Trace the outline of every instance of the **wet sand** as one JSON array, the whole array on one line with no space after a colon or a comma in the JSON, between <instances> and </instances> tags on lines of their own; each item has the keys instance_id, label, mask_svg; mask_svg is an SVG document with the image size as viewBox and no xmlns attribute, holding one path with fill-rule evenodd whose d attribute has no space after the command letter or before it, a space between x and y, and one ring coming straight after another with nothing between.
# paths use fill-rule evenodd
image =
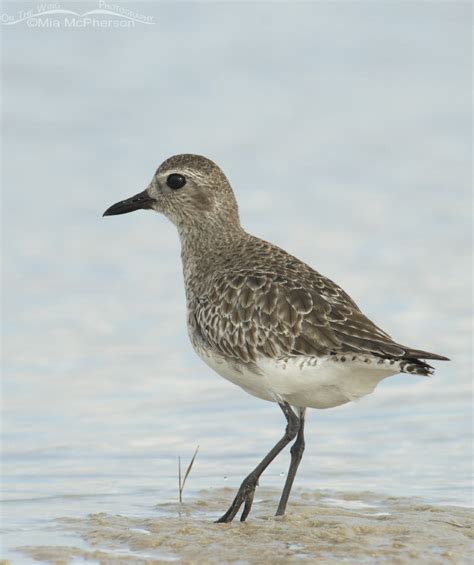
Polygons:
<instances>
[{"instance_id":1,"label":"wet sand","mask_svg":"<svg viewBox=\"0 0 474 565\"><path fill-rule=\"evenodd\" d=\"M428 505L415 498L385 497L368 491L359 493L320 491L314 492L296 491L290 501L287 516L277 519L272 515L277 507L279 492L273 489L258 488L252 513L246 523L218 524L213 523L227 507L235 493L233 489L225 489L201 491L197 497L185 497L184 504L158 504L155 509L157 516L144 518L102 513L91 514L83 519L63 517L53 523L57 529L79 538L77 546L24 546L16 550L34 559L57 565L85 561L106 564L152 564L178 560L182 563L237 563L242 564L316 562L326 564L355 563L388 563L401 564L472 563L474 514L470 508Z\"/></svg>"}]
</instances>

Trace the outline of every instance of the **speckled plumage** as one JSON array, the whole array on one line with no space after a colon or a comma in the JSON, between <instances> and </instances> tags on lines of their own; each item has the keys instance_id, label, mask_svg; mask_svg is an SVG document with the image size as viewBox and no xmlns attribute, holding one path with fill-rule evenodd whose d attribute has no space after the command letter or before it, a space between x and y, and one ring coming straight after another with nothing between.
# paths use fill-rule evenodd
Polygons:
<instances>
[{"instance_id":1,"label":"speckled plumage","mask_svg":"<svg viewBox=\"0 0 474 565\"><path fill-rule=\"evenodd\" d=\"M352 300L339 286L279 248L244 233L226 252L215 257L213 271L203 275L205 291L195 294L193 276L187 277L187 290L189 297L189 318L192 329L205 343L231 358L243 363L255 362L258 356L280 358L294 356L317 356L331 355L350 358L356 354L410 362L413 367L410 372L428 373L430 368L420 358L439 359L437 355L416 350L398 344L366 317Z\"/></svg>"},{"instance_id":2,"label":"speckled plumage","mask_svg":"<svg viewBox=\"0 0 474 565\"><path fill-rule=\"evenodd\" d=\"M229 205L223 206L219 197L213 201L214 208L210 205L215 222L210 228L192 219L190 227L184 218L177 222L183 245L183 259L186 291L188 302L190 336L195 347L208 347L235 361L245 364L254 363L259 356L278 358L305 356L333 356L341 362L349 361L355 356L395 361L399 370L424 375L432 373L432 368L421 359L445 359L441 356L407 347L395 342L363 314L351 298L336 284L280 248L247 233L241 228L234 196L226 177L216 165L204 157L193 155L179 155L166 160L157 171L163 175L177 170L208 183L210 194L221 197ZM199 198L195 197L191 208L195 208Z\"/></svg>"},{"instance_id":3,"label":"speckled plumage","mask_svg":"<svg viewBox=\"0 0 474 565\"><path fill-rule=\"evenodd\" d=\"M327 408L348 402L373 391L380 380L400 372L429 376L434 370L424 359L445 360L443 356L415 349L399 344L367 318L351 298L336 284L280 248L247 233L241 226L235 196L225 175L212 161L200 156L187 154L171 157L159 167L146 191L111 207L105 215L121 214L139 208L151 208L166 215L177 227L181 239L183 268L187 302L189 335L194 348L201 358L221 375L258 397L278 402L285 414L290 430L292 417L285 406L293 405L299 412L299 441L304 443L302 436L305 407ZM241 501L246 501L245 518L250 508L256 481L254 476L250 496L243 484L233 505L220 521L231 521ZM175 190L169 184L170 175L177 175L186 181L183 187ZM283 513L292 480L285 487L278 513ZM292 455L292 468L295 474L299 460Z\"/></svg>"}]
</instances>

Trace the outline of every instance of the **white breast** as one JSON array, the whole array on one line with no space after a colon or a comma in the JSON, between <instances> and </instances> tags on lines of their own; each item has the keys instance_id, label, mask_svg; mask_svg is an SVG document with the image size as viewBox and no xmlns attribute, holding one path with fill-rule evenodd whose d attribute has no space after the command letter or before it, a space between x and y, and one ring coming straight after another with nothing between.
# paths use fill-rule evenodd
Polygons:
<instances>
[{"instance_id":1,"label":"white breast","mask_svg":"<svg viewBox=\"0 0 474 565\"><path fill-rule=\"evenodd\" d=\"M253 368L229 360L219 354L209 350L204 351L195 349L204 362L222 376L256 397L275 402L283 400L296 407L331 408L355 400L372 392L380 381L399 372L398 365L365 356L357 357L292 357L281 360L273 360L262 356Z\"/></svg>"}]
</instances>

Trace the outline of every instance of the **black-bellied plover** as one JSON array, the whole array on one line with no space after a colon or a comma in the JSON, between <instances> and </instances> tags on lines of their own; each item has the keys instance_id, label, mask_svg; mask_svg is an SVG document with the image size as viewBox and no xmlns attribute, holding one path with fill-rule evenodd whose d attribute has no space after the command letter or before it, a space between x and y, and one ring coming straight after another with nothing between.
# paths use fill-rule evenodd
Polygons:
<instances>
[{"instance_id":1,"label":"black-bellied plover","mask_svg":"<svg viewBox=\"0 0 474 565\"><path fill-rule=\"evenodd\" d=\"M275 457L293 440L290 465L276 515L284 515L290 491L304 450L304 421L306 408L331 408L359 398L372 392L382 379L401 372L429 376L434 370L424 359L449 360L443 356L415 349L399 344L366 317L351 298L337 285L282 249L247 233L241 226L236 199L228 180L218 166L208 159L197 155L185 154L172 157L161 164L146 190L107 209L103 216L123 214L139 209L152 209L165 215L176 225L181 239L189 337L196 352L204 362L222 376L256 397L278 403L288 422L284 435L242 483L230 507L217 522L231 522L244 503L240 520L244 522L250 511L259 477Z\"/></svg>"}]
</instances>

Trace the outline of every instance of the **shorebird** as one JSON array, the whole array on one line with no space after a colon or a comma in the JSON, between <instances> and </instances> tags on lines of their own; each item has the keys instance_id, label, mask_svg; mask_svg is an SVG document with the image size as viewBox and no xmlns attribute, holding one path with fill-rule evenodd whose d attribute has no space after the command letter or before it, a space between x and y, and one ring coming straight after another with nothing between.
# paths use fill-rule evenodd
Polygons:
<instances>
[{"instance_id":1,"label":"shorebird","mask_svg":"<svg viewBox=\"0 0 474 565\"><path fill-rule=\"evenodd\" d=\"M434 369L425 360L449 360L443 356L401 345L366 317L349 295L336 284L282 249L247 233L241 226L237 204L231 185L219 167L209 159L198 155L184 154L171 157L160 165L146 190L113 205L104 212L104 216L118 215L141 209L151 209L163 214L176 225L181 242L183 270L187 305L187 322L190 341L198 356L220 375L255 396L278 404L286 419L285 434L243 481L230 507L216 522L231 522L244 504L240 520L245 521L251 509L259 477L277 455L292 441L290 465L276 514L283 515L305 446L304 430L306 408L324 409L344 404L371 393L382 379L402 372L417 375L431 375Z\"/></svg>"}]
</instances>

